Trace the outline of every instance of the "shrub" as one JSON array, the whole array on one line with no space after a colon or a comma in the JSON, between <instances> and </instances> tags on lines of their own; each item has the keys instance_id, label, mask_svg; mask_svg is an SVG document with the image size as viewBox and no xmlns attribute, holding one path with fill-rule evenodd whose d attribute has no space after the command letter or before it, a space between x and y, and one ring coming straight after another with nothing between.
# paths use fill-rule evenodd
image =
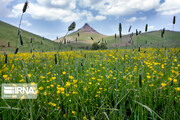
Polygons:
<instances>
[{"instance_id":1,"label":"shrub","mask_svg":"<svg viewBox=\"0 0 180 120\"><path fill-rule=\"evenodd\" d=\"M100 49L107 49L107 45L105 43L101 43L99 46Z\"/></svg>"},{"instance_id":2,"label":"shrub","mask_svg":"<svg viewBox=\"0 0 180 120\"><path fill-rule=\"evenodd\" d=\"M95 42L92 44L92 48L90 49L94 50L98 50L99 48L99 47L98 43Z\"/></svg>"},{"instance_id":3,"label":"shrub","mask_svg":"<svg viewBox=\"0 0 180 120\"><path fill-rule=\"evenodd\" d=\"M105 43L101 43L99 46L98 43L94 42L92 45L91 49L94 50L103 49L101 50L106 49L107 49L107 45Z\"/></svg>"}]
</instances>

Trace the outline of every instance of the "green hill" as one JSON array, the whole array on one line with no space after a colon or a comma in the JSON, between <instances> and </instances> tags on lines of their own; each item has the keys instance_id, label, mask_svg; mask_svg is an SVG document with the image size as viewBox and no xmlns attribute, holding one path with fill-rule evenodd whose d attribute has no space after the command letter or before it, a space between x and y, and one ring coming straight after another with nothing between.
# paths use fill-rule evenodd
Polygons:
<instances>
[{"instance_id":1,"label":"green hill","mask_svg":"<svg viewBox=\"0 0 180 120\"><path fill-rule=\"evenodd\" d=\"M23 38L24 46L22 46L21 47L20 42L19 38L17 43L18 43L20 53L21 52L30 52L32 48L32 51L53 51L57 49L59 45L53 41L50 40L26 31L25 30L21 30L22 38ZM1 21L0 22L0 51L1 53L5 51L8 52L14 52L16 48L16 44L17 38L18 28L16 27ZM32 43L30 43L30 39L31 37L33 38ZM10 47L8 47L8 42L10 42ZM63 47L62 49L64 49Z\"/></svg>"},{"instance_id":2,"label":"green hill","mask_svg":"<svg viewBox=\"0 0 180 120\"><path fill-rule=\"evenodd\" d=\"M108 47L108 48L112 49L120 47L123 48L137 48L138 46L145 47L160 47L164 46L169 47L180 47L180 32L167 31L166 30L163 38L161 38L161 31L153 31L145 33L139 34L137 37L134 33L131 40L130 35L123 35L123 37L121 38L117 35L115 40L115 36L106 36L99 33L92 28L86 23L83 27L76 31L68 35L67 34L66 40L71 42L67 44L67 45L75 47L84 48L89 47L91 46L93 42L106 42ZM63 43L63 38L58 39L60 40L55 40L55 42L59 42L62 41ZM92 36L93 40L91 38ZM79 33L79 37L78 35ZM103 37L103 41L102 39Z\"/></svg>"},{"instance_id":3,"label":"green hill","mask_svg":"<svg viewBox=\"0 0 180 120\"><path fill-rule=\"evenodd\" d=\"M161 31L153 31L145 33L143 33L137 36L134 33L131 41L130 35L125 35L120 39L118 35L116 39L115 40L114 36L109 36L103 39L107 41L109 48L119 47L123 47L132 48L132 47L137 48L138 46L145 47L160 47L164 46L169 47L180 47L180 32L175 32L166 30L163 39L161 36Z\"/></svg>"},{"instance_id":4,"label":"green hill","mask_svg":"<svg viewBox=\"0 0 180 120\"><path fill-rule=\"evenodd\" d=\"M117 34L116 40L113 34L113 36L106 36L97 32L97 31L92 28L86 23L83 27L76 31L66 36L66 40L69 42L66 45L62 44L60 48L62 50L71 50L71 46L73 49L90 48L93 43L96 42L103 42L107 43L108 48L112 49L121 47L122 48L137 48L138 46L145 47L162 47L162 45L168 47L180 47L180 32L167 31L166 30L163 38L161 38L161 31L155 31L139 34L141 35L136 36L134 33L132 38L131 40L130 35L125 35L120 39L118 35ZM18 45L20 52L25 52L38 51L42 52L43 51L55 51L59 48L59 44L56 43L62 41L64 41L63 37L57 40L55 40L55 42L37 35L28 32L24 30L21 31L24 44L24 46L20 46L20 40L17 41L17 35L18 28L9 24L0 21L0 53L5 52L14 52L16 48L16 40L18 44ZM30 37L34 38L32 42L31 44L30 42ZM10 44L10 46L8 46L8 41Z\"/></svg>"},{"instance_id":5,"label":"green hill","mask_svg":"<svg viewBox=\"0 0 180 120\"><path fill-rule=\"evenodd\" d=\"M95 30L92 28L86 23L83 27L72 33L66 36L66 40L71 42L67 44L67 45L80 48L84 48L90 45L94 42L97 42L103 38L107 36L104 35L99 33ZM63 37L57 40L54 41L57 42L61 42L59 41L63 42L64 44L63 40L64 42L64 38Z\"/></svg>"}]
</instances>

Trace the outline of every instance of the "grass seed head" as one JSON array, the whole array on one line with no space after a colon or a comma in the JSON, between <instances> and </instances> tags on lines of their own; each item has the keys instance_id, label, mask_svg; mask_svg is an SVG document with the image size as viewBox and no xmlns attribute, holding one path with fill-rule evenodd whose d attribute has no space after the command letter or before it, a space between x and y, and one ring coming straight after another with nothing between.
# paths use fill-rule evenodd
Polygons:
<instances>
[{"instance_id":1,"label":"grass seed head","mask_svg":"<svg viewBox=\"0 0 180 120\"><path fill-rule=\"evenodd\" d=\"M74 22L68 27L68 31L71 31L75 29L76 23Z\"/></svg>"},{"instance_id":2,"label":"grass seed head","mask_svg":"<svg viewBox=\"0 0 180 120\"><path fill-rule=\"evenodd\" d=\"M140 52L140 47L138 47L138 52Z\"/></svg>"},{"instance_id":3,"label":"grass seed head","mask_svg":"<svg viewBox=\"0 0 180 120\"><path fill-rule=\"evenodd\" d=\"M148 30L148 24L146 24L145 28L145 32L149 31Z\"/></svg>"},{"instance_id":4,"label":"grass seed head","mask_svg":"<svg viewBox=\"0 0 180 120\"><path fill-rule=\"evenodd\" d=\"M173 24L175 24L176 20L176 16L174 16L173 19Z\"/></svg>"},{"instance_id":5,"label":"grass seed head","mask_svg":"<svg viewBox=\"0 0 180 120\"><path fill-rule=\"evenodd\" d=\"M161 38L165 37L164 36L164 33L162 29L161 34Z\"/></svg>"},{"instance_id":6,"label":"grass seed head","mask_svg":"<svg viewBox=\"0 0 180 120\"><path fill-rule=\"evenodd\" d=\"M5 54L5 64L7 64L7 54Z\"/></svg>"},{"instance_id":7,"label":"grass seed head","mask_svg":"<svg viewBox=\"0 0 180 120\"><path fill-rule=\"evenodd\" d=\"M93 64L91 64L91 68L93 68Z\"/></svg>"},{"instance_id":8,"label":"grass seed head","mask_svg":"<svg viewBox=\"0 0 180 120\"><path fill-rule=\"evenodd\" d=\"M25 13L27 9L28 5L28 1L25 2L22 12L23 10L23 13Z\"/></svg>"},{"instance_id":9,"label":"grass seed head","mask_svg":"<svg viewBox=\"0 0 180 120\"><path fill-rule=\"evenodd\" d=\"M20 39L20 43L23 47L23 40L21 34L19 35Z\"/></svg>"},{"instance_id":10,"label":"grass seed head","mask_svg":"<svg viewBox=\"0 0 180 120\"><path fill-rule=\"evenodd\" d=\"M57 54L53 54L55 55L55 64L57 64Z\"/></svg>"},{"instance_id":11,"label":"grass seed head","mask_svg":"<svg viewBox=\"0 0 180 120\"><path fill-rule=\"evenodd\" d=\"M132 25L131 27L130 25L128 32L132 31L131 30Z\"/></svg>"},{"instance_id":12,"label":"grass seed head","mask_svg":"<svg viewBox=\"0 0 180 120\"><path fill-rule=\"evenodd\" d=\"M164 35L165 33L165 29L164 27L162 32L163 32Z\"/></svg>"},{"instance_id":13,"label":"grass seed head","mask_svg":"<svg viewBox=\"0 0 180 120\"><path fill-rule=\"evenodd\" d=\"M15 54L17 54L19 49L18 47L17 47L14 53Z\"/></svg>"},{"instance_id":14,"label":"grass seed head","mask_svg":"<svg viewBox=\"0 0 180 120\"><path fill-rule=\"evenodd\" d=\"M10 42L8 42L8 47L10 47Z\"/></svg>"},{"instance_id":15,"label":"grass seed head","mask_svg":"<svg viewBox=\"0 0 180 120\"><path fill-rule=\"evenodd\" d=\"M94 40L92 36L91 39L92 40Z\"/></svg>"},{"instance_id":16,"label":"grass seed head","mask_svg":"<svg viewBox=\"0 0 180 120\"><path fill-rule=\"evenodd\" d=\"M119 30L121 33L122 30L122 26L120 22L119 24Z\"/></svg>"},{"instance_id":17,"label":"grass seed head","mask_svg":"<svg viewBox=\"0 0 180 120\"><path fill-rule=\"evenodd\" d=\"M136 28L136 36L138 36L138 30Z\"/></svg>"},{"instance_id":18,"label":"grass seed head","mask_svg":"<svg viewBox=\"0 0 180 120\"><path fill-rule=\"evenodd\" d=\"M31 36L30 41L31 44L33 39L33 38Z\"/></svg>"},{"instance_id":19,"label":"grass seed head","mask_svg":"<svg viewBox=\"0 0 180 120\"><path fill-rule=\"evenodd\" d=\"M139 76L139 87L142 88L142 77L140 73Z\"/></svg>"}]
</instances>

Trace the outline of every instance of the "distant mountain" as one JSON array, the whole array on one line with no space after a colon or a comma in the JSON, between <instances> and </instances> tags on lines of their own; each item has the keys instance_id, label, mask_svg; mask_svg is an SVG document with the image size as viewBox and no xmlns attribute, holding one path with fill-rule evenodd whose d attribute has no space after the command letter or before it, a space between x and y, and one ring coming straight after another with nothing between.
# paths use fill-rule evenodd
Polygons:
<instances>
[{"instance_id":1,"label":"distant mountain","mask_svg":"<svg viewBox=\"0 0 180 120\"><path fill-rule=\"evenodd\" d=\"M82 27L76 31L66 36L66 40L71 43L68 44L72 44L75 45L73 44L79 45L83 44L88 45L94 43L92 42L97 42L103 38L103 37L107 37L106 36L98 32L94 29L87 23L85 23L83 27ZM62 43L64 38L63 37L57 40L55 40L55 42L59 42L61 41Z\"/></svg>"},{"instance_id":2,"label":"distant mountain","mask_svg":"<svg viewBox=\"0 0 180 120\"><path fill-rule=\"evenodd\" d=\"M88 23L85 23L83 27L77 30L77 32L83 32L90 33L94 33L101 34L99 33L91 27L90 27Z\"/></svg>"}]
</instances>

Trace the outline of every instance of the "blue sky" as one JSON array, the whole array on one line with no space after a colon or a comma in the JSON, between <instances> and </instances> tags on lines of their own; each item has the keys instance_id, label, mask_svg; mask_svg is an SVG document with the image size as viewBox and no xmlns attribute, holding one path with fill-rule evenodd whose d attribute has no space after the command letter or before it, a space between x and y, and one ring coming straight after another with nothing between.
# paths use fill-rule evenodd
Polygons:
<instances>
[{"instance_id":1,"label":"blue sky","mask_svg":"<svg viewBox=\"0 0 180 120\"><path fill-rule=\"evenodd\" d=\"M116 32L118 35L118 27L119 23L122 23L123 30L123 34L128 34L129 25L133 25L132 26L131 32L135 32L136 29L140 30L144 33L145 24L149 25L148 31L159 30L165 28L169 30L173 30L173 26L172 21L174 15L176 18L175 30L180 32L180 0L28 0L29 4L28 8L25 14L24 14L21 28L44 37L48 38L52 40L56 39L57 36L62 37L67 31L68 26L74 21L76 22L76 30L83 26L86 22L87 23L96 30L101 33L107 35L114 35ZM16 26L18 26L23 7L25 0L0 0L0 20Z\"/></svg>"}]
</instances>

